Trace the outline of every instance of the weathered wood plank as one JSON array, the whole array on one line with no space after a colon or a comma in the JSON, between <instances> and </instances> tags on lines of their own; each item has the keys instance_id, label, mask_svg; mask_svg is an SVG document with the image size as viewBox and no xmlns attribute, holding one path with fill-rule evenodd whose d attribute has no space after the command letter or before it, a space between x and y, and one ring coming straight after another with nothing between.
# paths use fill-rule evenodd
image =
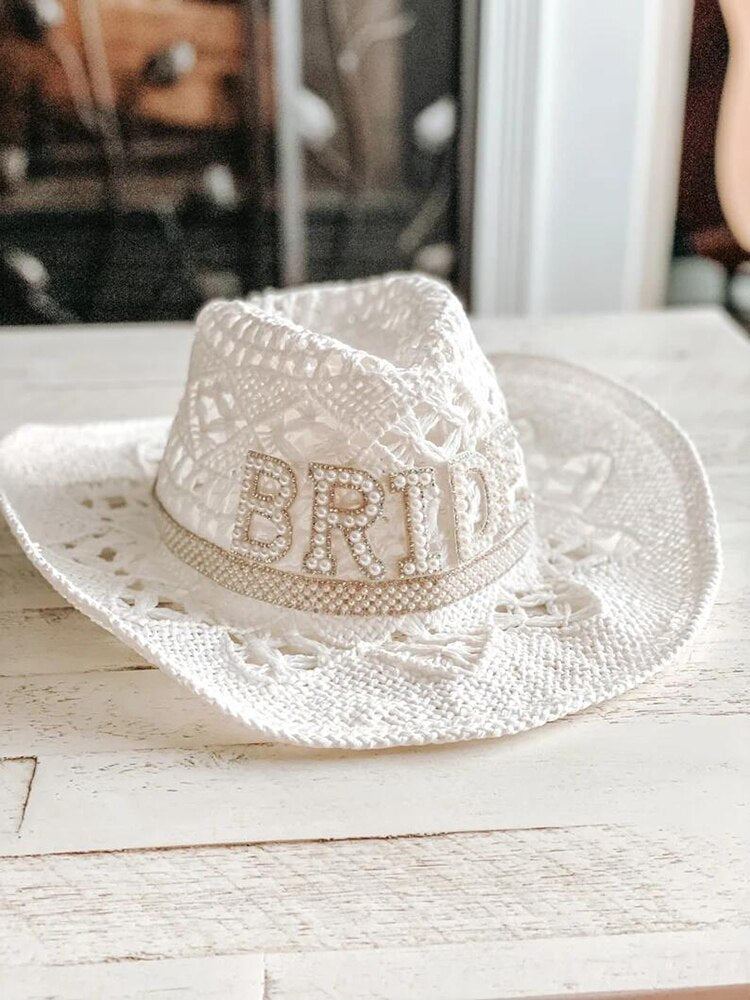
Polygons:
<instances>
[{"instance_id":1,"label":"weathered wood plank","mask_svg":"<svg viewBox=\"0 0 750 1000\"><path fill-rule=\"evenodd\" d=\"M29 791L36 767L36 760L32 757L0 759L0 836L15 837L21 827L27 804Z\"/></svg>"},{"instance_id":2,"label":"weathered wood plank","mask_svg":"<svg viewBox=\"0 0 750 1000\"><path fill-rule=\"evenodd\" d=\"M713 308L691 308L641 313L590 314L529 317L505 317L499 322L494 318L473 317L472 324L479 341L486 350L512 350L527 353L553 354L586 364L595 362L639 365L647 370L663 364L678 369L705 362L716 364L735 362L746 367L748 363L746 335L724 310ZM724 371L721 377L731 377L731 372Z\"/></svg>"},{"instance_id":3,"label":"weathered wood plank","mask_svg":"<svg viewBox=\"0 0 750 1000\"><path fill-rule=\"evenodd\" d=\"M747 797L750 719L741 715L664 720L634 719L615 728L605 719L563 721L507 739L448 746L368 752L311 751L272 745L221 747L211 750L165 750L40 757L21 833L0 835L0 852L8 855L178 845L435 833L447 831L633 822L705 832L750 832L750 808Z\"/></svg>"},{"instance_id":4,"label":"weathered wood plank","mask_svg":"<svg viewBox=\"0 0 750 1000\"><path fill-rule=\"evenodd\" d=\"M0 556L18 553L20 549L4 517L0 513Z\"/></svg>"},{"instance_id":5,"label":"weathered wood plank","mask_svg":"<svg viewBox=\"0 0 750 1000\"><path fill-rule=\"evenodd\" d=\"M60 608L69 607L69 602L47 583L20 550L10 554L0 555L0 613L38 608Z\"/></svg>"},{"instance_id":6,"label":"weathered wood plank","mask_svg":"<svg viewBox=\"0 0 750 1000\"><path fill-rule=\"evenodd\" d=\"M633 935L597 939L598 954L608 955L593 974L586 965L590 943L571 940L511 943L443 945L422 949L370 949L351 952L278 953L263 957L251 955L139 961L61 966L17 966L0 972L0 992L5 1000L86 1000L105 996L110 1000L271 1000L404 1000L495 1000L502 995L503 1000L563 1000L560 992L542 997L538 991L565 980L567 998L575 987L577 1000L746 1000L750 989L747 985L661 991L612 992L614 984L652 981L656 966L668 955L669 965L663 980L694 982L706 979L707 971L696 950L693 933L668 932L653 936ZM717 958L713 963L724 976L743 966L738 935L716 935ZM661 953L655 961L653 946L658 944ZM586 994L578 992L579 984L586 983ZM593 984L599 984L596 994L588 992Z\"/></svg>"},{"instance_id":7,"label":"weathered wood plank","mask_svg":"<svg viewBox=\"0 0 750 1000\"><path fill-rule=\"evenodd\" d=\"M17 756L19 747L51 752L88 752L180 747L187 748L244 743L250 741L250 731L197 696L184 686L156 669L119 669L72 674L30 676L19 678L0 678L0 698L8 709L8 723L0 735L0 756Z\"/></svg>"},{"instance_id":8,"label":"weathered wood plank","mask_svg":"<svg viewBox=\"0 0 750 1000\"><path fill-rule=\"evenodd\" d=\"M716 464L708 470L719 517L722 524L746 524L750 519L750 496L748 490L748 484L750 480L750 464L737 460L730 469ZM750 453L749 447L745 453Z\"/></svg>"},{"instance_id":9,"label":"weathered wood plank","mask_svg":"<svg viewBox=\"0 0 750 1000\"><path fill-rule=\"evenodd\" d=\"M72 966L17 966L0 970L0 995L5 1000L115 1000L246 1000L264 1000L264 963L261 956L245 955L181 959L127 960L115 963L79 964Z\"/></svg>"},{"instance_id":10,"label":"weathered wood plank","mask_svg":"<svg viewBox=\"0 0 750 1000\"><path fill-rule=\"evenodd\" d=\"M588 939L587 959L594 960L603 937L691 932L695 951L703 948L704 968L716 973L715 958L722 955L721 938L731 942L750 922L747 882L739 878L747 865L746 845L726 834L704 837L630 827L606 826L542 829L321 843L312 842L3 859L0 865L1 962L8 964L61 964L240 953L352 951L374 947L419 949L453 942L490 944Z\"/></svg>"},{"instance_id":11,"label":"weathered wood plank","mask_svg":"<svg viewBox=\"0 0 750 1000\"><path fill-rule=\"evenodd\" d=\"M104 384L161 381L174 375L185 373L193 332L193 324L186 322L111 323L50 327L3 327L2 351L0 355L0 380L14 384L66 384L74 382L85 384Z\"/></svg>"},{"instance_id":12,"label":"weathered wood plank","mask_svg":"<svg viewBox=\"0 0 750 1000\"><path fill-rule=\"evenodd\" d=\"M184 384L181 378L166 381L128 384L124 381L99 385L29 384L4 388L5 400L0 416L0 436L22 423L73 423L129 419L135 414L143 418L160 417L174 414L182 394Z\"/></svg>"},{"instance_id":13,"label":"weathered wood plank","mask_svg":"<svg viewBox=\"0 0 750 1000\"><path fill-rule=\"evenodd\" d=\"M0 613L0 677L26 676L140 668L148 665L141 657L105 630L71 607L32 609Z\"/></svg>"},{"instance_id":14,"label":"weathered wood plank","mask_svg":"<svg viewBox=\"0 0 750 1000\"><path fill-rule=\"evenodd\" d=\"M750 975L744 933L699 935L689 932L665 932L657 934L637 934L569 940L493 941L491 945L463 944L444 945L417 953L412 949L377 949L307 954L281 954L267 956L267 1000L274 1000L414 1000L422 998L445 1000L520 1000L526 998L558 1000L575 995L578 1000L749 1000L750 986L683 992L683 986L736 981L736 977ZM655 981L671 984L677 992L653 992L649 987Z\"/></svg>"}]
</instances>

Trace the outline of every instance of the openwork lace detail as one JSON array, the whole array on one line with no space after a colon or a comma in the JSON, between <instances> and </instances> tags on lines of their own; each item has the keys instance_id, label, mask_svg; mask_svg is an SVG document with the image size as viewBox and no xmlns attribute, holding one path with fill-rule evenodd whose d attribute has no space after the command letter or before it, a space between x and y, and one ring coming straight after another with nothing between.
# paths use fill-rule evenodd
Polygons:
<instances>
[{"instance_id":1,"label":"openwork lace detail","mask_svg":"<svg viewBox=\"0 0 750 1000\"><path fill-rule=\"evenodd\" d=\"M518 434L524 453L529 484L537 500L536 507L537 523L550 567L559 574L575 574L612 560L620 562L637 554L642 547L635 532L615 523L596 511L596 503L612 475L614 456L600 447L565 455L540 447L534 417L530 415L519 415L515 421Z\"/></svg>"}]
</instances>

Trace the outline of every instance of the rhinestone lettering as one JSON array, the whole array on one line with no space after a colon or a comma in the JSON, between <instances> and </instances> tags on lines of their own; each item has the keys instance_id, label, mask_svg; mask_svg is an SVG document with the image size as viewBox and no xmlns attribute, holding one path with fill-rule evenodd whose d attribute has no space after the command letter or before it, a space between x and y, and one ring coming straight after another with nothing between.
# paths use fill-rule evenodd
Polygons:
<instances>
[{"instance_id":1,"label":"rhinestone lettering","mask_svg":"<svg viewBox=\"0 0 750 1000\"><path fill-rule=\"evenodd\" d=\"M341 531L354 561L361 572L366 578L379 579L384 575L384 564L374 555L365 532L383 513L384 491L372 475L360 469L315 463L310 463L308 473L313 485L313 507L310 546L303 559L303 567L309 573L327 576L336 576L336 560L332 553L331 536L334 529ZM347 494L351 502L346 502Z\"/></svg>"},{"instance_id":2,"label":"rhinestone lettering","mask_svg":"<svg viewBox=\"0 0 750 1000\"><path fill-rule=\"evenodd\" d=\"M429 511L438 501L439 493L435 478L435 470L430 467L420 467L400 471L391 475L389 481L390 489L403 495L405 523L405 533L407 545L407 556L399 560L398 575L405 578L442 571L443 567L443 557L429 536L428 521Z\"/></svg>"},{"instance_id":3,"label":"rhinestone lettering","mask_svg":"<svg viewBox=\"0 0 750 1000\"><path fill-rule=\"evenodd\" d=\"M463 561L471 560L490 548L499 529L502 506L502 496L500 484L493 465L484 455L477 453L463 453L452 462L450 468L450 481L453 494L453 507L458 557Z\"/></svg>"},{"instance_id":4,"label":"rhinestone lettering","mask_svg":"<svg viewBox=\"0 0 750 1000\"><path fill-rule=\"evenodd\" d=\"M273 563L283 557L288 551L292 543L292 524L288 510L297 495L297 481L293 469L281 459L250 450L246 459L236 523L233 534L233 548L262 563ZM253 533L253 522L257 517L266 522L269 536L265 538Z\"/></svg>"}]
</instances>

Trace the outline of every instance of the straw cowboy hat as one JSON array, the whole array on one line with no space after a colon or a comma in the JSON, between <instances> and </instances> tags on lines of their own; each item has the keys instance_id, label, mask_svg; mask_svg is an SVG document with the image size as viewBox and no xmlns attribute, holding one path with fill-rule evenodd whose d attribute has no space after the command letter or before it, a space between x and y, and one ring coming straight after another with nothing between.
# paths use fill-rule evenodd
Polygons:
<instances>
[{"instance_id":1,"label":"straw cowboy hat","mask_svg":"<svg viewBox=\"0 0 750 1000\"><path fill-rule=\"evenodd\" d=\"M326 284L206 305L199 315L184 396L174 419L19 428L0 444L1 503L12 529L35 566L71 603L145 657L265 738L310 746L367 748L498 736L536 726L611 698L639 683L675 659L706 616L717 587L721 560L713 505L703 469L690 441L661 410L631 391L578 367L547 359L507 354L484 358L458 301L445 286L421 275L392 275L351 284Z\"/></svg>"}]
</instances>

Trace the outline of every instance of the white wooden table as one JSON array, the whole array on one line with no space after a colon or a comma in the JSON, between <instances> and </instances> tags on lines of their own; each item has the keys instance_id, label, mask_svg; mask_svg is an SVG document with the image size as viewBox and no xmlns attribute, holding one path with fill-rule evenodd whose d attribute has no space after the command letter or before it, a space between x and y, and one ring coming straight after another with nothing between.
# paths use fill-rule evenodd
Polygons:
<instances>
[{"instance_id":1,"label":"white wooden table","mask_svg":"<svg viewBox=\"0 0 750 1000\"><path fill-rule=\"evenodd\" d=\"M621 379L653 396L691 432L707 464L717 499L726 556L725 580L713 616L685 664L615 702L517 737L455 746L365 753L317 752L250 744L244 732L77 613L35 573L5 530L0 536L0 947L0 997L279 1000L386 998L510 998L750 984L750 725L750 349L737 329L719 312L699 311L476 325L484 346L557 354ZM171 413L180 393L191 337L185 324L0 332L0 431L27 420L66 421ZM726 995L748 998L750 986L740 985Z\"/></svg>"}]
</instances>

